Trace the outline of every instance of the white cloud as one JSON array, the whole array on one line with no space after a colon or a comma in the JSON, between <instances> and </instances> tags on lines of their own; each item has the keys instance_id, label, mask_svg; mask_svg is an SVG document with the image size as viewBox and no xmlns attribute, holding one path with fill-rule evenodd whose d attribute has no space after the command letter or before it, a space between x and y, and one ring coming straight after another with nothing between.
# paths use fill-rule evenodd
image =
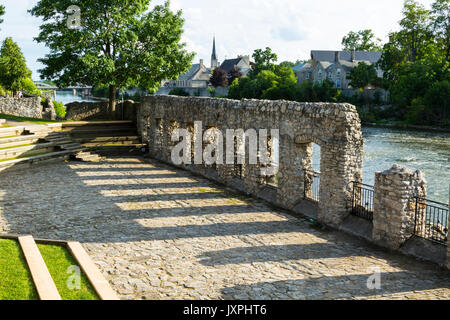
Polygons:
<instances>
[{"instance_id":1,"label":"white cloud","mask_svg":"<svg viewBox=\"0 0 450 320\"><path fill-rule=\"evenodd\" d=\"M270 46L278 55L280 61L287 60L307 59L311 50L318 49L326 49L333 50L341 48L341 38L351 30L372 29L376 35L386 41L389 32L397 29L401 14L403 0L380 0L376 1L348 0L279 0L275 1L271 0L171 0L171 7L175 10L183 9L183 15L186 21L183 39L187 44L189 50L197 53L196 60L203 59L208 62L210 58L212 46L212 36L216 34L218 55L220 60L237 56L239 54L252 54L255 49ZM41 67L35 60L49 52L44 46L34 43L32 38L38 34L40 21L26 13L38 0L3 0L7 10L5 21L1 26L0 39L10 35L19 43L33 72L33 77L37 79L37 69ZM428 8L434 0L420 0ZM165 0L154 0L153 5L160 4Z\"/></svg>"}]
</instances>

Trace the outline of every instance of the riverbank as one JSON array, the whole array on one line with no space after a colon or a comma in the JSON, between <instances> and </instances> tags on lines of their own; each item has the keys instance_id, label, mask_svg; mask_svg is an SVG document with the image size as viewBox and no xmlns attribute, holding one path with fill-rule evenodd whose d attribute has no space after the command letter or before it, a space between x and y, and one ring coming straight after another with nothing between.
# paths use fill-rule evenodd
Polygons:
<instances>
[{"instance_id":1,"label":"riverbank","mask_svg":"<svg viewBox=\"0 0 450 320\"><path fill-rule=\"evenodd\" d=\"M363 122L361 126L365 127L386 128L407 130L418 131L439 132L450 133L450 128L437 127L431 126L409 125L408 124L388 123L369 123Z\"/></svg>"}]
</instances>

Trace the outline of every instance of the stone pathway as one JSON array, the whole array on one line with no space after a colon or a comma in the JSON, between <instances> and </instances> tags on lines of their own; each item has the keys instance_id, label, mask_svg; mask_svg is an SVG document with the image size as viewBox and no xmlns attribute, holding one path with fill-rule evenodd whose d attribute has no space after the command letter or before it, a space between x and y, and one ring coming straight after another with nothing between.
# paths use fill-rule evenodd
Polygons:
<instances>
[{"instance_id":1,"label":"stone pathway","mask_svg":"<svg viewBox=\"0 0 450 320\"><path fill-rule=\"evenodd\" d=\"M30 234L37 238L47 238L80 241L122 299L450 299L450 274L432 264L424 263L401 255L389 253L339 232L321 230L308 221L275 210L261 202L233 194L204 179L196 177L187 172L154 162L145 163L138 158L112 158L100 163L81 163L69 162L37 167L25 171L0 174L0 232ZM380 272L381 289L369 289L366 282L374 272Z\"/></svg>"}]
</instances>

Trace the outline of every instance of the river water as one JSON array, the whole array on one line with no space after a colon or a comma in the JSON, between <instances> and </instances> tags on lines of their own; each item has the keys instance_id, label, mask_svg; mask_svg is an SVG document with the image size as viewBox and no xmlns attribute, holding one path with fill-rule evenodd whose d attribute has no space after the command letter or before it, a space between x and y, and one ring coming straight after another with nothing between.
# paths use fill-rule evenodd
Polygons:
<instances>
[{"instance_id":1,"label":"river water","mask_svg":"<svg viewBox=\"0 0 450 320\"><path fill-rule=\"evenodd\" d=\"M425 175L427 182L427 198L448 204L449 195L450 173L450 133L425 132L399 129L363 127L364 146L363 169L363 182L370 185L374 185L375 172L390 169L394 163L412 170L421 170ZM314 144L313 165L315 171L320 171L320 148Z\"/></svg>"},{"instance_id":2,"label":"river water","mask_svg":"<svg viewBox=\"0 0 450 320\"><path fill-rule=\"evenodd\" d=\"M63 102L64 105L73 102L80 102L84 101L89 102L94 102L97 100L93 100L84 98L80 95L73 95L73 92L71 91L57 91L56 94L56 101L61 102Z\"/></svg>"},{"instance_id":3,"label":"river water","mask_svg":"<svg viewBox=\"0 0 450 320\"><path fill-rule=\"evenodd\" d=\"M428 182L427 187L427 196L429 199L447 203L449 196L450 172L450 133L425 132L387 128L382 128L364 127L362 131L364 139L363 182L370 185L374 185L374 175L376 171L383 171L392 167L394 163L408 168L412 170L419 170L423 171ZM71 91L57 91L56 101L61 101L65 104L75 101L96 101L94 100L85 99L77 95L75 97ZM313 164L314 170L320 171L320 148L314 144Z\"/></svg>"}]
</instances>

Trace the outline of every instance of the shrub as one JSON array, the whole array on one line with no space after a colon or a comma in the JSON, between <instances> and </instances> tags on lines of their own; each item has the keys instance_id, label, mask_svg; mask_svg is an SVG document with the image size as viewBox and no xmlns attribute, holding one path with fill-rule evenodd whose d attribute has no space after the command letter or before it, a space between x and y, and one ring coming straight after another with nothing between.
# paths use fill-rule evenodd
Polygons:
<instances>
[{"instance_id":1,"label":"shrub","mask_svg":"<svg viewBox=\"0 0 450 320\"><path fill-rule=\"evenodd\" d=\"M180 88L176 88L172 89L169 93L169 95L182 96L190 96L189 93L184 90Z\"/></svg>"},{"instance_id":2,"label":"shrub","mask_svg":"<svg viewBox=\"0 0 450 320\"><path fill-rule=\"evenodd\" d=\"M66 108L62 102L53 101L53 105L56 113L58 117L63 118L66 116Z\"/></svg>"}]
</instances>

